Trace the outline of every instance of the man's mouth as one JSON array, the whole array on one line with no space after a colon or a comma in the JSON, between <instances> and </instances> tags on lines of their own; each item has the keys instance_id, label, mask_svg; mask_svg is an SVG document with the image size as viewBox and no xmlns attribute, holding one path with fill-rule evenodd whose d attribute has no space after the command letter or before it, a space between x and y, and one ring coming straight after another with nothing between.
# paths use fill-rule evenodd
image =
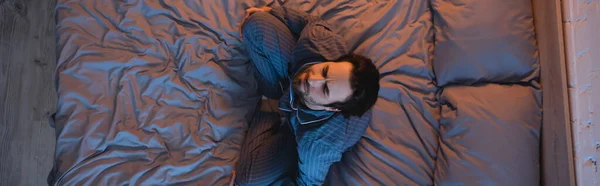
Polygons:
<instances>
[{"instance_id":1,"label":"man's mouth","mask_svg":"<svg viewBox=\"0 0 600 186\"><path fill-rule=\"evenodd\" d=\"M304 93L308 93L309 91L308 75L306 74L305 73L302 83L302 85L304 89Z\"/></svg>"}]
</instances>

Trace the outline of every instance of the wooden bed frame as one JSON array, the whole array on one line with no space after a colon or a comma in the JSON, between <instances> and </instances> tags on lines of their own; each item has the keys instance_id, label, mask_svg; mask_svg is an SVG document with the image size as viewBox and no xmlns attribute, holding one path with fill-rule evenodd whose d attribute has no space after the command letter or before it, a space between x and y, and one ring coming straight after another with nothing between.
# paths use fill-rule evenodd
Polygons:
<instances>
[{"instance_id":1,"label":"wooden bed frame","mask_svg":"<svg viewBox=\"0 0 600 186\"><path fill-rule=\"evenodd\" d=\"M562 11L561 0L532 0L533 6L536 35L538 44L541 76L541 81L543 93L543 121L541 137L541 184L555 186L575 186L576 184L571 125L569 109L569 105L567 73L567 65L565 55L565 48L563 32Z\"/></svg>"}]
</instances>

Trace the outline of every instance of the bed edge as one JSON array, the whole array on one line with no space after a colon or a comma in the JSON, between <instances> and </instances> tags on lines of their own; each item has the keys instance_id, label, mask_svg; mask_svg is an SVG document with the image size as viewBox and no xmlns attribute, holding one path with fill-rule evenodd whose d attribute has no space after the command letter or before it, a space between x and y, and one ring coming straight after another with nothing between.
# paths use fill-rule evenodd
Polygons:
<instances>
[{"instance_id":1,"label":"bed edge","mask_svg":"<svg viewBox=\"0 0 600 186\"><path fill-rule=\"evenodd\" d=\"M573 152L572 133L569 110L568 85L567 79L564 38L563 33L561 0L532 0L535 28L538 45L541 75L543 111L543 118L541 140L541 185L572 186L576 186Z\"/></svg>"}]
</instances>

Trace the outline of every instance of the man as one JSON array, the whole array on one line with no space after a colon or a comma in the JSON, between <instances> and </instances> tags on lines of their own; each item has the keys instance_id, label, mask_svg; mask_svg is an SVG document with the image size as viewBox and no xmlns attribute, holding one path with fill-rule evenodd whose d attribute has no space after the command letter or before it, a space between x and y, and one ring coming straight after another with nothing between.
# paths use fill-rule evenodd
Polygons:
<instances>
[{"instance_id":1,"label":"man","mask_svg":"<svg viewBox=\"0 0 600 186\"><path fill-rule=\"evenodd\" d=\"M365 113L376 103L379 89L379 73L369 58L347 52L345 41L326 22L302 12L296 11L285 6L272 8L267 7L247 9L247 16L242 26L242 36L252 64L256 67L259 89L265 97L279 101L279 109L283 111L284 121L280 122L278 113L260 111L255 115L243 145L237 169L236 183L242 185L263 185L278 184L319 185L323 183L330 165L340 160L343 152L355 144L365 131L370 120L370 115ZM264 109L269 107L268 101L263 100L260 107Z\"/></svg>"}]
</instances>

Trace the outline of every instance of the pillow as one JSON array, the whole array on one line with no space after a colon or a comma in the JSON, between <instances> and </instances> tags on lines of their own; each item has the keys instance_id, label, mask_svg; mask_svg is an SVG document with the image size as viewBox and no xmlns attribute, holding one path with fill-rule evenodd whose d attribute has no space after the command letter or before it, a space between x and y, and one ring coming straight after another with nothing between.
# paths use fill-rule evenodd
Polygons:
<instances>
[{"instance_id":1,"label":"pillow","mask_svg":"<svg viewBox=\"0 0 600 186\"><path fill-rule=\"evenodd\" d=\"M487 84L482 86L455 86L444 89L441 95L442 110L440 122L440 145L434 178L436 185L539 185L540 175L539 159L540 133L542 115L541 104L541 91L527 86Z\"/></svg>"},{"instance_id":2,"label":"pillow","mask_svg":"<svg viewBox=\"0 0 600 186\"><path fill-rule=\"evenodd\" d=\"M482 82L510 83L515 82L526 82L538 76L538 61L531 2L527 0L432 0L432 6L434 15L435 39L435 44L433 66L437 79L438 86L444 86L450 84L470 85Z\"/></svg>"}]
</instances>

